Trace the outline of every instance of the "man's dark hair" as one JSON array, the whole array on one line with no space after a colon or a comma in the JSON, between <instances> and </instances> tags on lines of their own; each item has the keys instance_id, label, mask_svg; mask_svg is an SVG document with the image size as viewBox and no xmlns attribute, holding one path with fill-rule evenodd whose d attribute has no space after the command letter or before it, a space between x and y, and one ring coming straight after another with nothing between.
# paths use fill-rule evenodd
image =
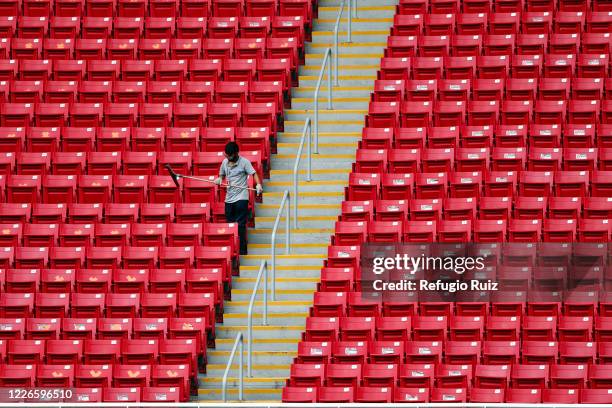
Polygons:
<instances>
[{"instance_id":1,"label":"man's dark hair","mask_svg":"<svg viewBox=\"0 0 612 408\"><path fill-rule=\"evenodd\" d=\"M235 142L228 142L225 147L225 152L228 156L230 155L237 154L239 151L239 147L237 143Z\"/></svg>"}]
</instances>

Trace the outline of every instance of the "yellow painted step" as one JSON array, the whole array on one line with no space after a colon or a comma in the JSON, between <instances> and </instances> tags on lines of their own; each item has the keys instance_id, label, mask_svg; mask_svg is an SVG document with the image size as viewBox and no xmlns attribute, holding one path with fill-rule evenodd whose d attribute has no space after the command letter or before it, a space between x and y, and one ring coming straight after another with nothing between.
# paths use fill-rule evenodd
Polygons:
<instances>
[{"instance_id":1,"label":"yellow painted step","mask_svg":"<svg viewBox=\"0 0 612 408\"><path fill-rule=\"evenodd\" d=\"M328 124L347 125L363 125L364 121L362 120L319 120L319 124L322 125ZM288 120L290 121L285 121L285 125L299 125L297 126L303 125L303 121L298 121ZM276 155L277 158L280 155Z\"/></svg>"},{"instance_id":2,"label":"yellow painted step","mask_svg":"<svg viewBox=\"0 0 612 408\"><path fill-rule=\"evenodd\" d=\"M255 370L285 370L290 368L290 365L285 364L275 365L270 364L268 365L261 365L255 364L251 367ZM207 364L207 368L213 370L225 370L226 366L225 364ZM237 369L239 364L232 364L231 367L233 369Z\"/></svg>"},{"instance_id":3,"label":"yellow painted step","mask_svg":"<svg viewBox=\"0 0 612 408\"><path fill-rule=\"evenodd\" d=\"M389 35L389 30L352 30L352 35ZM333 31L313 31L312 37L333 35ZM338 34L340 36L346 36L348 32L344 31L339 31Z\"/></svg>"},{"instance_id":4,"label":"yellow painted step","mask_svg":"<svg viewBox=\"0 0 612 408\"><path fill-rule=\"evenodd\" d=\"M283 381L283 382L287 379L284 377L259 377L259 378L244 376L244 382L247 384L263 383ZM217 383L221 382L222 378L220 377L202 377L198 379L202 383ZM238 377L228 377L228 382L236 382L239 380ZM245 394L248 389L249 388L245 388ZM201 393L202 389L199 389L199 393ZM205 391L211 391L205 389Z\"/></svg>"},{"instance_id":5,"label":"yellow painted step","mask_svg":"<svg viewBox=\"0 0 612 408\"><path fill-rule=\"evenodd\" d=\"M327 115L332 114L365 114L369 111L366 109L334 109L330 110L324 109L319 109L319 114L323 114ZM284 111L287 114L305 114L315 112L311 109L289 109Z\"/></svg>"},{"instance_id":6,"label":"yellow painted step","mask_svg":"<svg viewBox=\"0 0 612 408\"><path fill-rule=\"evenodd\" d=\"M353 71L374 70L378 70L379 66L380 65L342 65L342 70L345 71ZM304 65L302 68L305 70L313 70L317 71L321 69L320 65ZM295 101L295 98L291 99Z\"/></svg>"},{"instance_id":7,"label":"yellow painted step","mask_svg":"<svg viewBox=\"0 0 612 408\"><path fill-rule=\"evenodd\" d=\"M384 47L388 44L385 42L351 42L353 43L342 42L340 46L343 48L369 47ZM327 49L325 48L333 47L334 43L314 43L310 45L313 48L322 48Z\"/></svg>"},{"instance_id":8,"label":"yellow painted step","mask_svg":"<svg viewBox=\"0 0 612 408\"><path fill-rule=\"evenodd\" d=\"M356 53L354 54L344 54L339 56L340 60L344 57L353 59L358 58L380 58L384 56L384 54L382 53ZM314 57L321 58L323 57L323 53L307 53L305 58ZM392 21L392 19L388 19L388 21ZM382 19L385 20L387 19Z\"/></svg>"},{"instance_id":9,"label":"yellow painted step","mask_svg":"<svg viewBox=\"0 0 612 408\"><path fill-rule=\"evenodd\" d=\"M271 401L272 403L277 404L279 403L281 394L282 392L282 388L244 388L244 395L278 394L278 401ZM222 401L207 401L199 401L197 402L203 405L206 404L214 407L221 406ZM237 398L239 390L236 388L227 388L227 395L231 395L231 398ZM198 394L207 394L211 392L211 389L202 388L198 390ZM244 403L244 401L236 401L229 399L227 403ZM220 395L220 390L215 388L214 392ZM258 404L263 401L257 400ZM214 405L215 403L220 405ZM222 402L224 404L227 402ZM248 397L245 398L248 400Z\"/></svg>"},{"instance_id":10,"label":"yellow painted step","mask_svg":"<svg viewBox=\"0 0 612 408\"><path fill-rule=\"evenodd\" d=\"M301 277L277 277L275 282L300 282L313 283L317 283L321 280L319 278ZM242 277L233 277L232 282L235 283L254 283L256 280L256 278Z\"/></svg>"},{"instance_id":11,"label":"yellow painted step","mask_svg":"<svg viewBox=\"0 0 612 408\"><path fill-rule=\"evenodd\" d=\"M327 255L321 254L277 254L276 257L278 259L305 259L316 258L325 259ZM241 256L241 259L253 259L257 260L264 259L269 259L271 255L267 254L254 255L252 254L250 255L245 255Z\"/></svg>"},{"instance_id":12,"label":"yellow painted step","mask_svg":"<svg viewBox=\"0 0 612 408\"><path fill-rule=\"evenodd\" d=\"M384 6L358 6L357 9L358 12L362 10L365 11L395 11L396 7L392 5L386 5ZM321 7L321 6L318 8L319 12L324 11L337 11L339 10L339 6L327 6Z\"/></svg>"},{"instance_id":13,"label":"yellow painted step","mask_svg":"<svg viewBox=\"0 0 612 408\"><path fill-rule=\"evenodd\" d=\"M354 23L388 23L393 22L393 18L353 18L352 21ZM324 24L334 24L336 21L336 19L317 19L318 22ZM346 18L341 18L341 23L347 23L348 19Z\"/></svg>"},{"instance_id":14,"label":"yellow painted step","mask_svg":"<svg viewBox=\"0 0 612 408\"><path fill-rule=\"evenodd\" d=\"M325 249L328 247L328 243L291 243L291 247L300 248L318 248ZM262 248L266 249L271 247L271 244L261 244L257 243L259 244L249 244L250 249L251 248ZM277 243L276 247L278 248L280 247L284 247L284 243Z\"/></svg>"},{"instance_id":15,"label":"yellow painted step","mask_svg":"<svg viewBox=\"0 0 612 408\"><path fill-rule=\"evenodd\" d=\"M319 148L355 148L358 146L358 142L356 140L355 142L341 143L319 143ZM278 143L278 147L283 148L293 148L297 149L299 147L299 143ZM304 155L308 153L305 147L302 153Z\"/></svg>"},{"instance_id":16,"label":"yellow painted step","mask_svg":"<svg viewBox=\"0 0 612 408\"><path fill-rule=\"evenodd\" d=\"M302 259L319 258L323 259L326 258L326 255L308 254L280 254L276 255L276 259ZM267 259L271 256L267 254L252 254L248 255L241 255L240 258L245 260L250 259Z\"/></svg>"},{"instance_id":17,"label":"yellow painted step","mask_svg":"<svg viewBox=\"0 0 612 408\"><path fill-rule=\"evenodd\" d=\"M319 153L319 154L312 156L316 159L354 159L356 154L323 154ZM295 159L297 155L293 154L278 154L274 156L278 159ZM341 124L341 122L341 120L334 123ZM350 124L348 123L342 123L343 124ZM319 122L322 123L324 122Z\"/></svg>"},{"instance_id":18,"label":"yellow painted step","mask_svg":"<svg viewBox=\"0 0 612 408\"><path fill-rule=\"evenodd\" d=\"M316 289L276 289L276 295L305 295L314 293ZM232 289L232 294L238 294L249 295L253 293L252 288L248 289ZM262 289L258 289L258 293L262 293ZM293 266L292 270L295 270L297 267ZM281 269L278 266L277 269ZM304 269L301 266L300 269ZM321 268L319 265L319 269Z\"/></svg>"},{"instance_id":19,"label":"yellow painted step","mask_svg":"<svg viewBox=\"0 0 612 408\"><path fill-rule=\"evenodd\" d=\"M298 343L302 340L298 338L277 338L279 339L271 338L254 338L252 343L267 344L274 344L278 343L287 344L294 344ZM219 338L214 341L218 344L233 344L236 340L232 338Z\"/></svg>"},{"instance_id":20,"label":"yellow painted step","mask_svg":"<svg viewBox=\"0 0 612 408\"><path fill-rule=\"evenodd\" d=\"M300 203L297 208L312 209L327 209L332 210L341 208L341 204L304 204ZM279 208L279 204L260 204L257 208L264 209L277 209Z\"/></svg>"},{"instance_id":21,"label":"yellow painted step","mask_svg":"<svg viewBox=\"0 0 612 408\"><path fill-rule=\"evenodd\" d=\"M276 356L292 356L296 355L296 351L259 351L253 350L253 355ZM206 354L213 356L230 356L230 350L209 350ZM243 354L245 355L247 354L246 349Z\"/></svg>"},{"instance_id":22,"label":"yellow painted step","mask_svg":"<svg viewBox=\"0 0 612 408\"><path fill-rule=\"evenodd\" d=\"M304 319L309 316L309 313L268 313L268 318L287 318ZM230 318L247 319L249 314L245 313L227 313L229 314L224 314L224 318ZM254 313L253 316L254 319L262 319L264 314L259 313Z\"/></svg>"},{"instance_id":23,"label":"yellow painted step","mask_svg":"<svg viewBox=\"0 0 612 408\"><path fill-rule=\"evenodd\" d=\"M373 85L371 86L345 86L339 85L341 86L332 86L333 91L334 90L343 91L372 91L373 89ZM315 87L313 86L300 86L299 90L310 91L314 92ZM320 88L322 91L323 89L327 90L327 86L326 84L322 84ZM322 93L321 97L325 96Z\"/></svg>"},{"instance_id":24,"label":"yellow painted step","mask_svg":"<svg viewBox=\"0 0 612 408\"><path fill-rule=\"evenodd\" d=\"M305 197L323 197L321 196L329 197L333 197L344 196L344 192L299 192L300 196ZM265 192L263 193L264 197L269 196L278 196L282 197L284 193L282 192ZM343 158L345 157L340 157Z\"/></svg>"},{"instance_id":25,"label":"yellow painted step","mask_svg":"<svg viewBox=\"0 0 612 408\"><path fill-rule=\"evenodd\" d=\"M313 302L309 301L270 301L269 299L268 304L270 306L311 306ZM249 306L250 301L245 300L243 301L226 301L224 305L229 306L235 307L242 306ZM263 306L263 301L257 300L253 303L257 306ZM223 339L216 339L217 342Z\"/></svg>"},{"instance_id":26,"label":"yellow painted step","mask_svg":"<svg viewBox=\"0 0 612 408\"><path fill-rule=\"evenodd\" d=\"M340 132L336 133L332 132L323 132L319 131L319 139L326 137L361 137L361 132ZM282 132L283 137L288 137L295 138L293 137L301 138L302 134L295 132ZM332 171L334 172L338 170L334 169L317 170L313 169L313 173L316 171ZM271 172L281 171L272 169ZM281 170L286 171L292 172L292 170ZM339 169L340 171L344 169Z\"/></svg>"},{"instance_id":27,"label":"yellow painted step","mask_svg":"<svg viewBox=\"0 0 612 408\"><path fill-rule=\"evenodd\" d=\"M297 221L332 221L332 222L337 220L337 216L299 216ZM255 217L255 222L274 222L277 217ZM285 217L281 217L279 221L283 222L285 221ZM305 254L309 256L312 254Z\"/></svg>"},{"instance_id":28,"label":"yellow painted step","mask_svg":"<svg viewBox=\"0 0 612 408\"><path fill-rule=\"evenodd\" d=\"M312 174L330 174L345 173L349 173L352 171L349 169L312 169ZM279 169L277 170L271 170L271 175L284 175L293 174L293 169ZM307 170L299 170L297 174L306 174ZM294 145L289 143L286 145Z\"/></svg>"},{"instance_id":29,"label":"yellow painted step","mask_svg":"<svg viewBox=\"0 0 612 408\"><path fill-rule=\"evenodd\" d=\"M318 186L339 185L346 185L346 181L342 180L313 180L311 181L298 181L298 185L306 186ZM293 181L271 181L266 183L266 186L293 186Z\"/></svg>"},{"instance_id":30,"label":"yellow painted step","mask_svg":"<svg viewBox=\"0 0 612 408\"><path fill-rule=\"evenodd\" d=\"M286 330L299 331L297 330L303 331L306 327L303 325L282 326L274 325L269 325L267 326L253 326L253 330L262 331L273 331ZM240 331L246 333L249 327L242 325L237 326L223 326L218 329L222 329L234 331Z\"/></svg>"},{"instance_id":31,"label":"yellow painted step","mask_svg":"<svg viewBox=\"0 0 612 408\"><path fill-rule=\"evenodd\" d=\"M290 232L291 234L300 233L310 234L317 233L331 233L335 232L333 228L301 228L299 229L291 229ZM271 234L272 231L271 228L258 228L249 230L249 233L256 234ZM283 228L279 228L278 231L284 233L285 229Z\"/></svg>"},{"instance_id":32,"label":"yellow painted step","mask_svg":"<svg viewBox=\"0 0 612 408\"><path fill-rule=\"evenodd\" d=\"M343 98L332 96L333 98L332 102L333 101L334 103L339 102L337 103L344 102L369 102L371 98L367 97L349 97ZM314 101L314 98L292 98L292 101L295 102L309 103ZM323 97L326 95L322 95L319 99L320 101L327 100L327 99Z\"/></svg>"},{"instance_id":33,"label":"yellow painted step","mask_svg":"<svg viewBox=\"0 0 612 408\"><path fill-rule=\"evenodd\" d=\"M338 77L340 81L345 80L351 80L355 79L364 80L374 80L377 78L376 75L339 75ZM308 75L304 76L299 76L299 80L301 81L306 80L311 80L315 81L318 80L318 76L311 75ZM323 75L323 80L327 79L327 74Z\"/></svg>"},{"instance_id":34,"label":"yellow painted step","mask_svg":"<svg viewBox=\"0 0 612 408\"><path fill-rule=\"evenodd\" d=\"M319 266L315 265L301 265L299 270L305 270L320 271L321 267L319 264ZM292 266L276 265L276 270L281 271L294 271L296 268L296 266ZM242 270L259 270L259 265L241 265L240 268Z\"/></svg>"}]
</instances>

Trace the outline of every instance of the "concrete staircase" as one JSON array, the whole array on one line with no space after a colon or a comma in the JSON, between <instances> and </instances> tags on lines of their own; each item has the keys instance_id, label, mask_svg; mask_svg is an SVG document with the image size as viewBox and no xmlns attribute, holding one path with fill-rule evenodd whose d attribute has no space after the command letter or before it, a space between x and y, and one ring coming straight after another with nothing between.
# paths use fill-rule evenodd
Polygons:
<instances>
[{"instance_id":1,"label":"concrete staircase","mask_svg":"<svg viewBox=\"0 0 612 408\"><path fill-rule=\"evenodd\" d=\"M282 221L277 238L277 300L269 303L269 326L261 326L262 309L261 294L257 299L254 317L253 378L245 377L244 399L249 400L280 401L281 393L304 328L304 324L320 274L320 270L327 253L327 248L340 207L362 129L370 95L395 11L396 0L358 0L357 18L353 20L353 43L346 43L346 9L343 15L340 35L340 86L333 88L333 110L323 110L327 105L326 80L321 90L319 122L319 154L312 157L313 182L305 182L306 156L302 157L299 186L299 228L291 230L291 255L284 255L285 229ZM269 259L271 231L284 190L292 190L292 171L305 119L309 116L313 119L313 95L324 51L328 47L333 47L333 30L338 11L339 0L320 0L318 20L313 23L313 42L306 45L306 64L300 68L299 87L292 90L292 108L285 111L285 132L279 134L278 154L272 156L271 178L264 183L263 202L256 206L255 228L249 230L249 255L241 257L240 276L233 279L232 301L225 303L224 323L217 325L216 349L208 349L208 373L200 376L198 400L220 400L222 378L236 334L240 332L244 333L246 354L247 316L248 304L261 259ZM236 400L238 395L238 362L236 358L228 383L228 400Z\"/></svg>"}]
</instances>

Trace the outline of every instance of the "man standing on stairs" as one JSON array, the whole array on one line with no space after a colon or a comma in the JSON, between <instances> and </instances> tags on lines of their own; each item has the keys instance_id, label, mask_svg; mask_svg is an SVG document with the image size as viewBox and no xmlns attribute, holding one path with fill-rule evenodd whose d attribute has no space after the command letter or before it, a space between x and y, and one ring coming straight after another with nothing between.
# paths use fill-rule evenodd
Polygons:
<instances>
[{"instance_id":1,"label":"man standing on stairs","mask_svg":"<svg viewBox=\"0 0 612 408\"><path fill-rule=\"evenodd\" d=\"M248 177L252 175L256 184L256 191L259 196L264 191L259 176L248 159L239 155L239 145L235 142L228 142L225 147L225 158L222 163L219 172L219 177L215 180L215 184L220 185L225 177L228 185L225 198L225 216L228 223L237 222L238 226L240 245L240 255L247 255L247 231L246 226L249 215L249 202Z\"/></svg>"}]
</instances>

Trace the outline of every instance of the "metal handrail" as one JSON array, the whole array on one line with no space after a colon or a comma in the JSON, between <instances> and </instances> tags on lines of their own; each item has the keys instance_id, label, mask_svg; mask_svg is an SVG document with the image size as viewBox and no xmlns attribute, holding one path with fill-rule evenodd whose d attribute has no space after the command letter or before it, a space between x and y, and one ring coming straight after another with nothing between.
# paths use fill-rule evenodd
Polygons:
<instances>
[{"instance_id":1,"label":"metal handrail","mask_svg":"<svg viewBox=\"0 0 612 408\"><path fill-rule=\"evenodd\" d=\"M300 143L296 154L296 158L293 170L293 174L294 216L294 228L298 229L298 174L300 161L306 135L308 134L307 151L308 158L307 165L307 174L306 181L312 181L312 154L311 147L312 129L310 117L307 117L305 121Z\"/></svg>"},{"instance_id":2,"label":"metal handrail","mask_svg":"<svg viewBox=\"0 0 612 408\"><path fill-rule=\"evenodd\" d=\"M324 74L325 69L325 65L329 62L328 78L327 77L328 87L328 110L333 110L332 103L332 52L331 48L327 48L324 54L318 79L316 84L313 98L314 100L314 122L315 144L315 153L319 154L318 153L318 129L319 119L318 121L319 113L319 101L318 103L320 89Z\"/></svg>"},{"instance_id":3,"label":"metal handrail","mask_svg":"<svg viewBox=\"0 0 612 408\"><path fill-rule=\"evenodd\" d=\"M271 297L274 302L276 299L276 294L275 290L276 282L276 235L280 222L283 208L286 204L286 212L285 221L286 225L285 240L286 240L285 247L285 252L288 256L290 252L290 194L288 190L285 190L283 197L279 205L279 209L273 226L271 237Z\"/></svg>"},{"instance_id":4,"label":"metal handrail","mask_svg":"<svg viewBox=\"0 0 612 408\"><path fill-rule=\"evenodd\" d=\"M244 350L243 343L243 335L241 331L237 335L231 352L229 358L223 377L222 382L222 398L223 402L227 402L226 388L227 390L227 380L230 369L237 350L239 346L239 400L242 401L243 399L244 382L243 369L244 368L243 359Z\"/></svg>"},{"instance_id":5,"label":"metal handrail","mask_svg":"<svg viewBox=\"0 0 612 408\"><path fill-rule=\"evenodd\" d=\"M267 319L268 311L268 272L266 260L261 260L260 268L252 292L248 309L247 318L248 322L247 341L247 376L252 377L252 332L253 324L252 319L254 304L259 286L263 276L263 320L262 325L267 327L268 323Z\"/></svg>"},{"instance_id":6,"label":"metal handrail","mask_svg":"<svg viewBox=\"0 0 612 408\"><path fill-rule=\"evenodd\" d=\"M338 35L341 19L345 6L347 0L342 0L339 9L338 15L335 23L334 30L334 59L335 85L338 86L339 84L339 46ZM352 42L352 19L353 9L352 4L354 0L348 0L348 9L347 16L348 14L347 25L347 42L350 43Z\"/></svg>"}]
</instances>

